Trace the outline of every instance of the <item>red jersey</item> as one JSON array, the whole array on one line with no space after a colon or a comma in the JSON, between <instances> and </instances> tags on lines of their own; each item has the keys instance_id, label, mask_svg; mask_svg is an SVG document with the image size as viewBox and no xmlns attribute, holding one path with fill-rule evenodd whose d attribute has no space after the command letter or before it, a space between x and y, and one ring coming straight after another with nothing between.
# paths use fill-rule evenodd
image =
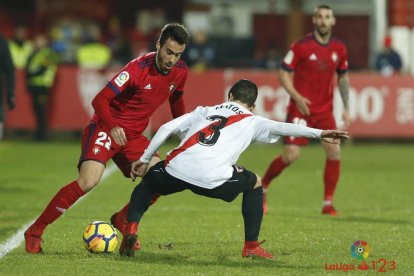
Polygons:
<instances>
[{"instance_id":1,"label":"red jersey","mask_svg":"<svg viewBox=\"0 0 414 276\"><path fill-rule=\"evenodd\" d=\"M124 129L127 137L133 137L140 134L145 130L154 111L169 98L174 93L182 93L184 88L188 73L187 66L183 61L179 60L170 72L166 74L162 73L156 66L156 53L152 52L134 59L109 81L107 86L117 95L109 101L110 112L115 123ZM92 120L99 120L99 116L95 113Z\"/></svg>"},{"instance_id":2,"label":"red jersey","mask_svg":"<svg viewBox=\"0 0 414 276\"><path fill-rule=\"evenodd\" d=\"M303 96L307 98L311 101L310 108L311 113L317 113L332 112L333 106L333 97L334 77L335 71L342 73L348 71L347 52L345 45L337 39L331 38L327 44L320 44L316 39L313 34L309 34L302 39L292 44L290 49L282 62L282 69L289 71L294 71L293 84L297 91ZM290 106L294 105L291 98Z\"/></svg>"}]
</instances>

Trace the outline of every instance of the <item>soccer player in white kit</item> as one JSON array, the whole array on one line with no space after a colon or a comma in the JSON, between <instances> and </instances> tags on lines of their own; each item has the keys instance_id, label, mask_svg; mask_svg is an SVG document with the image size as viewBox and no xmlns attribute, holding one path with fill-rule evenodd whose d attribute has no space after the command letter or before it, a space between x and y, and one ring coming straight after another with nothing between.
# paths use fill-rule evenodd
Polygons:
<instances>
[{"instance_id":1,"label":"soccer player in white kit","mask_svg":"<svg viewBox=\"0 0 414 276\"><path fill-rule=\"evenodd\" d=\"M245 243L242 253L242 257L272 258L272 255L261 248L258 240L263 214L263 193L260 177L248 170L235 164L242 152L253 142L257 141L269 143L274 143L282 136L293 136L320 139L332 143L340 143L340 139L348 137L346 131L336 130L321 130L294 124L273 121L260 116L255 116L252 112L258 93L257 87L253 82L246 80L239 80L231 88L228 95L229 101L215 106L205 107L198 107L193 111L175 119L161 126L143 155L140 159L132 163L131 177L144 176L141 183L132 192L128 214L128 223L125 235L121 245L120 252L122 256L134 256L134 245L137 240L138 225L143 215L150 205L151 198L155 194L168 195L188 189L197 194L230 202L234 200L239 194L243 192L242 210L245 232ZM179 146L168 153L165 161L161 161L154 166L145 174L147 168L152 156L173 132L183 138Z\"/></svg>"}]
</instances>

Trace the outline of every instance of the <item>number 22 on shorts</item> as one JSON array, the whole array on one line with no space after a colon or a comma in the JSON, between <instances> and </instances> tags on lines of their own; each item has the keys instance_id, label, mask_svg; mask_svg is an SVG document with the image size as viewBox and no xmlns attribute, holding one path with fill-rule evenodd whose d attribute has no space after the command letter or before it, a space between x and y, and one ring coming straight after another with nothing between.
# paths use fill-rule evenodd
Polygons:
<instances>
[{"instance_id":1,"label":"number 22 on shorts","mask_svg":"<svg viewBox=\"0 0 414 276\"><path fill-rule=\"evenodd\" d=\"M99 132L97 136L99 136L98 137L95 142L96 145L103 146L108 150L110 150L111 144L111 137L105 132Z\"/></svg>"}]
</instances>

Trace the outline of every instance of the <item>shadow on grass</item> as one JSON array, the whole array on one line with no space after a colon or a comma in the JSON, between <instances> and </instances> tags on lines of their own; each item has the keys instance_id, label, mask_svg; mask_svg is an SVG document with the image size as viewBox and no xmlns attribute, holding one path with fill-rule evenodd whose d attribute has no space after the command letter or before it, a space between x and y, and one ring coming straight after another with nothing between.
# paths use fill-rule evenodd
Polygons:
<instances>
[{"instance_id":1,"label":"shadow on grass","mask_svg":"<svg viewBox=\"0 0 414 276\"><path fill-rule=\"evenodd\" d=\"M339 217L335 218L336 221L343 222L357 222L372 223L376 223L395 224L412 224L413 222L408 220L396 219L378 218L364 217L354 216L351 216L347 217Z\"/></svg>"},{"instance_id":2,"label":"shadow on grass","mask_svg":"<svg viewBox=\"0 0 414 276\"><path fill-rule=\"evenodd\" d=\"M340 215L335 217L322 215L316 215L286 214L278 214L281 218L285 219L294 220L300 219L301 220L310 220L317 221L328 220L341 222L345 222L368 223L373 223L394 224L398 224L402 225L407 224L413 224L413 221L401 219L393 219L377 217L359 216L346 216Z\"/></svg>"},{"instance_id":3,"label":"shadow on grass","mask_svg":"<svg viewBox=\"0 0 414 276\"><path fill-rule=\"evenodd\" d=\"M175 266L181 266L186 267L190 266L199 267L213 267L217 266L221 267L244 268L250 268L255 264L263 268L281 268L304 269L312 269L319 268L318 266L306 265L301 266L288 264L284 262L279 261L277 256L272 259L243 259L240 255L240 260L233 260L233 257L221 256L217 256L213 259L209 260L204 260L205 256L188 256L181 254L166 254L162 252L146 252L142 251L136 253L135 257L117 257L117 261L125 263L138 262L147 264Z\"/></svg>"}]
</instances>

